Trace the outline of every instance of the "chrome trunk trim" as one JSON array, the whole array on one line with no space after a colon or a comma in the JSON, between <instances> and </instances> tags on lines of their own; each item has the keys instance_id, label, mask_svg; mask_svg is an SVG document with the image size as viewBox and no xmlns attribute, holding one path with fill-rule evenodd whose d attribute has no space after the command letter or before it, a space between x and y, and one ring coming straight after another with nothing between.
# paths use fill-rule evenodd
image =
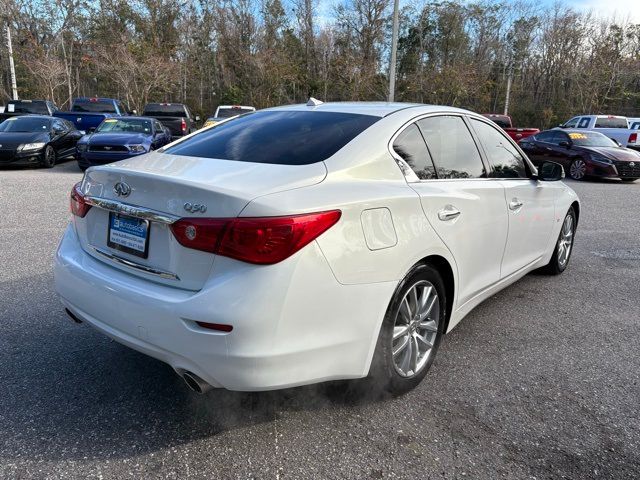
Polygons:
<instances>
[{"instance_id":1,"label":"chrome trunk trim","mask_svg":"<svg viewBox=\"0 0 640 480\"><path fill-rule=\"evenodd\" d=\"M180 219L180 217L170 214L161 212L143 207L136 206L113 200L100 197L86 196L85 198L85 202L93 206L117 213L120 213L134 217L170 225Z\"/></svg>"},{"instance_id":2,"label":"chrome trunk trim","mask_svg":"<svg viewBox=\"0 0 640 480\"><path fill-rule=\"evenodd\" d=\"M141 271L145 273L167 279L179 281L179 277L176 274L139 264L135 262L118 256L100 249L94 246L90 246L94 251L100 255L116 263Z\"/></svg>"}]
</instances>

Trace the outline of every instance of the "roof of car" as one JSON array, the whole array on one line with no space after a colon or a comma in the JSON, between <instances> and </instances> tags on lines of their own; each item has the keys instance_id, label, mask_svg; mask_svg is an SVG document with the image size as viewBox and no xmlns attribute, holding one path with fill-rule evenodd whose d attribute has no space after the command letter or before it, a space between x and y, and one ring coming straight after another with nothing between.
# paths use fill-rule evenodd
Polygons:
<instances>
[{"instance_id":1,"label":"roof of car","mask_svg":"<svg viewBox=\"0 0 640 480\"><path fill-rule=\"evenodd\" d=\"M414 103L388 102L328 102L313 106L305 104L297 104L271 108L270 110L307 111L312 111L342 113L349 113L384 117L390 114L403 110L411 108L421 108L421 113L438 112L446 111L471 113L458 108Z\"/></svg>"}]
</instances>

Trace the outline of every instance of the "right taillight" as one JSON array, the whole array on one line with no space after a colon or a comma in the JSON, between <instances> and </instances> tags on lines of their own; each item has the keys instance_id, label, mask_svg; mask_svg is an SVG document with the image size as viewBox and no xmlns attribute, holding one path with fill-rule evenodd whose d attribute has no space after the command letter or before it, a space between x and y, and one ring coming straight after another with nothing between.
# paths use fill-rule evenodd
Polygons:
<instances>
[{"instance_id":1,"label":"right taillight","mask_svg":"<svg viewBox=\"0 0 640 480\"><path fill-rule=\"evenodd\" d=\"M631 133L628 140L628 143L636 143L637 141L637 133Z\"/></svg>"},{"instance_id":2,"label":"right taillight","mask_svg":"<svg viewBox=\"0 0 640 480\"><path fill-rule=\"evenodd\" d=\"M287 258L304 247L336 223L342 217L339 209L316 213L275 217L222 219L184 218L172 224L171 228L178 242L186 247L218 254L249 263L266 265L277 263Z\"/></svg>"},{"instance_id":3,"label":"right taillight","mask_svg":"<svg viewBox=\"0 0 640 480\"><path fill-rule=\"evenodd\" d=\"M72 214L81 218L85 216L91 207L91 205L86 202L84 194L80 190L81 183L76 183L72 189L70 196L70 209Z\"/></svg>"}]
</instances>

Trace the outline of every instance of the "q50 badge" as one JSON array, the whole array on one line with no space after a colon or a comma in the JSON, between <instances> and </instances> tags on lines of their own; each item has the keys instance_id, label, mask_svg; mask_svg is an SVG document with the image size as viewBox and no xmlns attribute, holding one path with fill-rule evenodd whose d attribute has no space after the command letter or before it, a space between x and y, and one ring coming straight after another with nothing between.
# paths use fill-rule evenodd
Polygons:
<instances>
[{"instance_id":1,"label":"q50 badge","mask_svg":"<svg viewBox=\"0 0 640 480\"><path fill-rule=\"evenodd\" d=\"M195 213L199 212L202 213L206 212L207 208L207 206L203 204L192 203L190 202L186 202L183 207L187 211L191 213Z\"/></svg>"}]
</instances>

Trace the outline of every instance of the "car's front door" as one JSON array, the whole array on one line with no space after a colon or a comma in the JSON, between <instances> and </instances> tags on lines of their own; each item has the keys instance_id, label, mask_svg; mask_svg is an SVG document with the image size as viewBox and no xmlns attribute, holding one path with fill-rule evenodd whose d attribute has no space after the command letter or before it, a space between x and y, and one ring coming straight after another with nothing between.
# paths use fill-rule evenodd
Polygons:
<instances>
[{"instance_id":1,"label":"car's front door","mask_svg":"<svg viewBox=\"0 0 640 480\"><path fill-rule=\"evenodd\" d=\"M429 222L455 258L458 271L458 304L463 305L489 286L499 281L502 256L507 235L507 215L504 202L504 187L499 183L486 179L486 168L464 118L458 115L438 115L420 119L405 129L394 141L394 150L404 158L410 144L421 146L423 151L415 154L407 161L422 181L409 183L420 196L423 209ZM425 140L428 149L424 147Z\"/></svg>"},{"instance_id":2,"label":"car's front door","mask_svg":"<svg viewBox=\"0 0 640 480\"><path fill-rule=\"evenodd\" d=\"M507 136L484 120L472 118L470 122L490 166L489 176L504 186L506 207L508 212L508 235L501 266L501 278L506 277L540 259L547 250L555 219L555 197L558 187L551 182L541 182L530 178L530 172L522 155Z\"/></svg>"}]
</instances>

